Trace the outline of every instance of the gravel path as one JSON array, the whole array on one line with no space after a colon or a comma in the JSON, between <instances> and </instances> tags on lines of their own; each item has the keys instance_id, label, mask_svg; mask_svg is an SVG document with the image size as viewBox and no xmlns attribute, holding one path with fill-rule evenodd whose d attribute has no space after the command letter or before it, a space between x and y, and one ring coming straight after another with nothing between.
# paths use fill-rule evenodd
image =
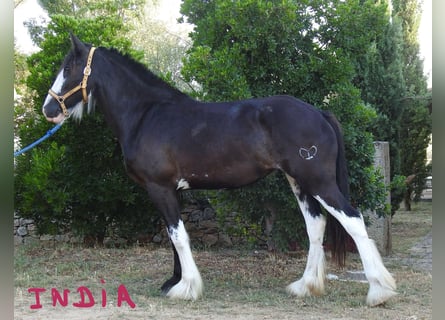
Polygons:
<instances>
[{"instance_id":1,"label":"gravel path","mask_svg":"<svg viewBox=\"0 0 445 320\"><path fill-rule=\"evenodd\" d=\"M432 230L426 236L410 249L410 255L407 259L406 257L403 262L410 266L414 269L419 270L423 270L432 273Z\"/></svg>"},{"instance_id":2,"label":"gravel path","mask_svg":"<svg viewBox=\"0 0 445 320\"><path fill-rule=\"evenodd\" d=\"M410 268L414 270L426 272L432 274L432 231L431 231L413 246L409 250L409 255L401 257L397 256L383 257L383 261L397 261L403 265ZM348 270L338 275L332 274L327 275L328 279L335 280L367 282L366 277L363 270Z\"/></svg>"}]
</instances>

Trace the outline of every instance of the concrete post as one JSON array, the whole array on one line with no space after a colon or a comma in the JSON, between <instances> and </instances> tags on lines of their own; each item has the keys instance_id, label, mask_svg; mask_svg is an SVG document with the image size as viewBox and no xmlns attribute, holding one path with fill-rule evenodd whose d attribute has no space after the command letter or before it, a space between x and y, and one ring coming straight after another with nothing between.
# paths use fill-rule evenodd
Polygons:
<instances>
[{"instance_id":1,"label":"concrete post","mask_svg":"<svg viewBox=\"0 0 445 320\"><path fill-rule=\"evenodd\" d=\"M392 250L391 223L391 216L384 217L380 217L374 212L368 211L363 213L369 220L369 224L367 228L369 237L375 240L377 247L382 255L386 256L390 254ZM386 186L390 186L390 167L389 146L389 142L376 141L374 144L375 151L374 160L374 166L380 169ZM390 191L388 191L386 201L390 206L391 200Z\"/></svg>"}]
</instances>

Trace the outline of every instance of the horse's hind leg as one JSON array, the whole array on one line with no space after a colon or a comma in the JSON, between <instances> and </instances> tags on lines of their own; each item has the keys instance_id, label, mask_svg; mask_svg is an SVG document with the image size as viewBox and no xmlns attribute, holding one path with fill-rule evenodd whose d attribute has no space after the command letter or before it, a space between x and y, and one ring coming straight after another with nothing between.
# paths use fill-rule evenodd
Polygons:
<instances>
[{"instance_id":1,"label":"horse's hind leg","mask_svg":"<svg viewBox=\"0 0 445 320\"><path fill-rule=\"evenodd\" d=\"M202 293L203 286L201 277L192 255L188 235L185 229L183 222L180 218L180 212L178 200L174 191L167 188L163 188L156 185L148 185L147 189L152 200L163 214L167 227L168 234L173 245L174 259L174 272L172 278L166 281L162 287L162 291L169 297L190 300L196 300Z\"/></svg>"},{"instance_id":2,"label":"horse's hind leg","mask_svg":"<svg viewBox=\"0 0 445 320\"><path fill-rule=\"evenodd\" d=\"M367 297L367 304L371 306L376 306L384 302L396 294L396 285L394 279L384 266L380 255L375 245L373 240L369 239L362 215L347 202L335 185L323 194L313 195L321 203L324 208L338 220L353 239L357 247L363 264L364 270L370 286Z\"/></svg>"},{"instance_id":3,"label":"horse's hind leg","mask_svg":"<svg viewBox=\"0 0 445 320\"><path fill-rule=\"evenodd\" d=\"M320 295L324 293L325 271L325 260L324 251L322 245L326 222L325 218L321 213L321 209L319 203L311 196L302 192L294 179L286 174L287 178L296 197L305 220L306 227L310 243L306 267L302 277L300 280L294 282L287 287L287 291L292 294L299 296Z\"/></svg>"}]
</instances>

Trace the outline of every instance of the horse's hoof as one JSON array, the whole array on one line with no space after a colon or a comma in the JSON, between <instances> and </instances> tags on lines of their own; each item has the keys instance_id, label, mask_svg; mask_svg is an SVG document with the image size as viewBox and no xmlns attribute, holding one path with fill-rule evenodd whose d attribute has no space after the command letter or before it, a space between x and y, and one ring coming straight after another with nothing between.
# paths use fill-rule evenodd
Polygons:
<instances>
[{"instance_id":1,"label":"horse's hoof","mask_svg":"<svg viewBox=\"0 0 445 320\"><path fill-rule=\"evenodd\" d=\"M178 277L174 276L173 277L166 281L161 287L161 291L163 295L167 296L172 287L173 287L178 283L180 282L181 278L182 277Z\"/></svg>"}]
</instances>

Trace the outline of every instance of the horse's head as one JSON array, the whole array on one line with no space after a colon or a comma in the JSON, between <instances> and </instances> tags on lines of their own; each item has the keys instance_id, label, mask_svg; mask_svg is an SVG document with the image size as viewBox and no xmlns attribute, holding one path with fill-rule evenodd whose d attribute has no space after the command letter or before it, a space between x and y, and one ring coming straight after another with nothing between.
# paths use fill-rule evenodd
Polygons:
<instances>
[{"instance_id":1,"label":"horse's head","mask_svg":"<svg viewBox=\"0 0 445 320\"><path fill-rule=\"evenodd\" d=\"M53 84L45 100L42 110L47 120L51 122L58 123L62 122L65 118L71 115L76 118L81 119L83 111L83 105L88 102L90 107L91 103L91 86L87 84L92 69L91 66L93 55L95 48L85 44L76 37L71 34L72 49L67 55Z\"/></svg>"}]
</instances>

